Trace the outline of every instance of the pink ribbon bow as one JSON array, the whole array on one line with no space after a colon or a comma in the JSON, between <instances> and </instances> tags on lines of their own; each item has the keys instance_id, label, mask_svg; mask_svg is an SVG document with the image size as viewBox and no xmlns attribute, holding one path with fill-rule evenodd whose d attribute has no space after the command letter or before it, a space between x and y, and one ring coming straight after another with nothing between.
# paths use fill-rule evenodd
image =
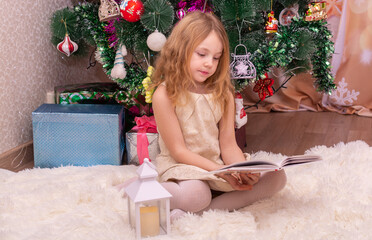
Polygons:
<instances>
[{"instance_id":1,"label":"pink ribbon bow","mask_svg":"<svg viewBox=\"0 0 372 240\"><path fill-rule=\"evenodd\" d=\"M148 149L149 144L148 139L146 133L157 133L156 123L155 120L154 116L144 116L140 117L135 117L136 126L133 127L132 130L137 131L137 154L139 161L141 165L146 157L147 158L151 161L149 158L149 154Z\"/></svg>"}]
</instances>

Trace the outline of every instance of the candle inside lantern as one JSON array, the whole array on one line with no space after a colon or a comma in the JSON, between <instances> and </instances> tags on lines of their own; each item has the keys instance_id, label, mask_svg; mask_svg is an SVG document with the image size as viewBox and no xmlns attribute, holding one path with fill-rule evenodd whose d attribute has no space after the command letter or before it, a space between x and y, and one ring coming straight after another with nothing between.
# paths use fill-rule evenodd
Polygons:
<instances>
[{"instance_id":1,"label":"candle inside lantern","mask_svg":"<svg viewBox=\"0 0 372 240\"><path fill-rule=\"evenodd\" d=\"M160 231L159 216L159 212L158 207L154 206L149 206L147 207L140 207L140 216L141 234L143 237L159 235Z\"/></svg>"}]
</instances>

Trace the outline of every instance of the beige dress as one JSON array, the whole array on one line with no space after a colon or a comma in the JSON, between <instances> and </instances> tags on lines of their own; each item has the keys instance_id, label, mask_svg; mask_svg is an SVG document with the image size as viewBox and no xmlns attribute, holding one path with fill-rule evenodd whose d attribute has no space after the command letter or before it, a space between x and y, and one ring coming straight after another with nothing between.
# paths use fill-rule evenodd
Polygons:
<instances>
[{"instance_id":1,"label":"beige dress","mask_svg":"<svg viewBox=\"0 0 372 240\"><path fill-rule=\"evenodd\" d=\"M187 104L183 104L180 106L176 106L175 110L183 134L186 147L191 151L219 164L224 164L220 157L219 134L218 124L222 116L221 108L219 108L213 103L211 94L199 94L190 92L190 96ZM209 173L205 170L195 166L177 163L171 156L160 135L159 138L160 153L156 159L156 163L160 181L188 180L193 179L206 180L212 189L225 192L233 190L229 184L224 180Z\"/></svg>"}]
</instances>

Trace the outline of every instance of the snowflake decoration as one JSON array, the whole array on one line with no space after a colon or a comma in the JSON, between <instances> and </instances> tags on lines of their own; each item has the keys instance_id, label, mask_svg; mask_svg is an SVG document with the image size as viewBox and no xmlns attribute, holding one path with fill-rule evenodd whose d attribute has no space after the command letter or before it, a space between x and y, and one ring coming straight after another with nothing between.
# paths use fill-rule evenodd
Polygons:
<instances>
[{"instance_id":1,"label":"snowflake decoration","mask_svg":"<svg viewBox=\"0 0 372 240\"><path fill-rule=\"evenodd\" d=\"M337 90L333 91L331 96L330 97L336 105L343 106L350 106L354 103L353 102L357 100L357 96L361 93L360 92L356 92L354 89L350 92L347 87L348 84L345 82L345 78L342 78L342 79L338 84Z\"/></svg>"},{"instance_id":2,"label":"snowflake decoration","mask_svg":"<svg viewBox=\"0 0 372 240\"><path fill-rule=\"evenodd\" d=\"M248 65L245 65L244 62L239 62L238 65L235 66L236 71L237 69L237 74L242 75L246 75L248 70Z\"/></svg>"},{"instance_id":3,"label":"snowflake decoration","mask_svg":"<svg viewBox=\"0 0 372 240\"><path fill-rule=\"evenodd\" d=\"M370 65L372 60L372 51L370 50L363 50L361 55L360 62L365 65Z\"/></svg>"}]
</instances>

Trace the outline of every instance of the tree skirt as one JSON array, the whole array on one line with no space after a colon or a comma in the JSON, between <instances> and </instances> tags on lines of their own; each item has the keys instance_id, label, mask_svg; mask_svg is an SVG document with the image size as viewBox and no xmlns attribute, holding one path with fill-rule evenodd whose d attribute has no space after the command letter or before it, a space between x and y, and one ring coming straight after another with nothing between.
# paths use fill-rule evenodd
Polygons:
<instances>
[{"instance_id":1,"label":"tree skirt","mask_svg":"<svg viewBox=\"0 0 372 240\"><path fill-rule=\"evenodd\" d=\"M188 214L174 222L171 227L172 232L170 236L153 237L148 239L179 239L224 240L271 239L372 239L372 147L361 141L346 143L340 143L332 147L318 146L308 150L305 154L317 154L323 157L324 161L290 168L286 170L288 178L287 186L272 198L264 200L234 212L220 211L207 211L202 216ZM96 240L135 239L135 233L129 226L127 214L127 202L123 195L123 190L119 191L114 186L136 175L134 166L110 166L76 167L71 166L52 169L36 169L26 170L16 173L0 169L0 239L5 240L19 239L36 240L49 240L68 239ZM253 158L280 160L285 156L271 153L259 152L254 154Z\"/></svg>"}]
</instances>

